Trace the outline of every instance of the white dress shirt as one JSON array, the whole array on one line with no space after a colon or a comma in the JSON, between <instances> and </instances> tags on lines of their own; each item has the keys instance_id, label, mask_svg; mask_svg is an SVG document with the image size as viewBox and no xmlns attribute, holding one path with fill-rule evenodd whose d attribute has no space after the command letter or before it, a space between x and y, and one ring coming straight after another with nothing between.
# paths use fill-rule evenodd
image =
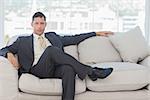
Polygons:
<instances>
[{"instance_id":1,"label":"white dress shirt","mask_svg":"<svg viewBox=\"0 0 150 100\"><path fill-rule=\"evenodd\" d=\"M38 39L40 36L36 34L33 33L33 41L34 49L33 47L34 51L34 58L33 67L36 63L37 64L38 61L45 50L46 49L41 48L40 44L39 43ZM45 36L45 34L40 35L42 36L46 44L46 47L50 46L51 44Z\"/></svg>"}]
</instances>

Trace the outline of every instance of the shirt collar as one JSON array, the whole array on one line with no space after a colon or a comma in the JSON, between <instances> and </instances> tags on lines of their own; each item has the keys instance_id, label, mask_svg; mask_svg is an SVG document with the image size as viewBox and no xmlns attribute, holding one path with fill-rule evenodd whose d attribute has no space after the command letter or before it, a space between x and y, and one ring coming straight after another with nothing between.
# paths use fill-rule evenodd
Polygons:
<instances>
[{"instance_id":1,"label":"shirt collar","mask_svg":"<svg viewBox=\"0 0 150 100\"><path fill-rule=\"evenodd\" d=\"M33 32L33 36L35 39L39 39L37 38L40 37L40 36L34 33ZM44 38L45 38L45 34L40 35Z\"/></svg>"}]
</instances>

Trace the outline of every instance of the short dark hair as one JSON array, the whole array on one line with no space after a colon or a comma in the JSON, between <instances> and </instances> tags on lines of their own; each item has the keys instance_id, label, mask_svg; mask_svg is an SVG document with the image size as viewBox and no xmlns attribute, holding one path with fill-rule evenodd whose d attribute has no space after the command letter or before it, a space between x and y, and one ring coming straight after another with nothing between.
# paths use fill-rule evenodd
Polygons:
<instances>
[{"instance_id":1,"label":"short dark hair","mask_svg":"<svg viewBox=\"0 0 150 100\"><path fill-rule=\"evenodd\" d=\"M44 17L45 22L46 20L46 16L41 12L36 12L32 17L32 23L34 20L34 18L38 17L42 17L40 18Z\"/></svg>"}]
</instances>

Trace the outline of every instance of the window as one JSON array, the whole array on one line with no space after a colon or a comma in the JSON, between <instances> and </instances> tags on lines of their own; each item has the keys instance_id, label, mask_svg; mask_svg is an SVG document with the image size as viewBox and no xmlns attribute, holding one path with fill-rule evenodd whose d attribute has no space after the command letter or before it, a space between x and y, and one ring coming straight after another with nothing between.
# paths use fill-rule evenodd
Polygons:
<instances>
[{"instance_id":1,"label":"window","mask_svg":"<svg viewBox=\"0 0 150 100\"><path fill-rule=\"evenodd\" d=\"M32 27L30 26L31 20L32 15L37 11L40 11L44 13L47 17L47 21L48 25L47 26L46 31L54 31L61 35L70 34L77 34L85 32L96 31L106 30L113 31L119 31L121 32L126 31L136 26L137 25L139 25L142 29L144 32L145 8L145 0L2 0L4 1L4 5L3 9L5 13L4 14L4 30L5 40L6 40L12 36L17 34L32 33Z\"/></svg>"}]
</instances>

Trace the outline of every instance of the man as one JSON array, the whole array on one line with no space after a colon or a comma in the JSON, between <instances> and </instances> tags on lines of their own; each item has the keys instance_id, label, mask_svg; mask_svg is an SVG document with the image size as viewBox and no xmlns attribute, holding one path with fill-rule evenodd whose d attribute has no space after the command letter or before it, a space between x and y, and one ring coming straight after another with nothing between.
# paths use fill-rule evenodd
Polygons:
<instances>
[{"instance_id":1,"label":"man","mask_svg":"<svg viewBox=\"0 0 150 100\"><path fill-rule=\"evenodd\" d=\"M44 32L46 25L46 18L44 14L40 12L36 12L33 16L32 18L32 22L31 24L33 28L33 34L30 36L24 36L20 37L11 45L1 49L0 54L8 58L8 59L12 64L13 66L18 67L19 67L19 75L20 77L22 73L29 73L34 75L40 78L61 78L62 80L63 91L62 100L74 100L75 88L75 79L76 73L81 80L82 80L88 75L91 80L96 81L98 77L99 78L101 79L105 78L112 73L113 69L112 68L108 68L104 69L95 67L95 68L85 65L79 62L74 58L68 54L64 53L63 47L66 46L74 44L78 44L82 41L90 37L98 35L101 36L107 36L113 32L94 32L88 33L72 36L60 36L53 32L44 33ZM18 54L18 61L15 57L14 54Z\"/></svg>"}]
</instances>

